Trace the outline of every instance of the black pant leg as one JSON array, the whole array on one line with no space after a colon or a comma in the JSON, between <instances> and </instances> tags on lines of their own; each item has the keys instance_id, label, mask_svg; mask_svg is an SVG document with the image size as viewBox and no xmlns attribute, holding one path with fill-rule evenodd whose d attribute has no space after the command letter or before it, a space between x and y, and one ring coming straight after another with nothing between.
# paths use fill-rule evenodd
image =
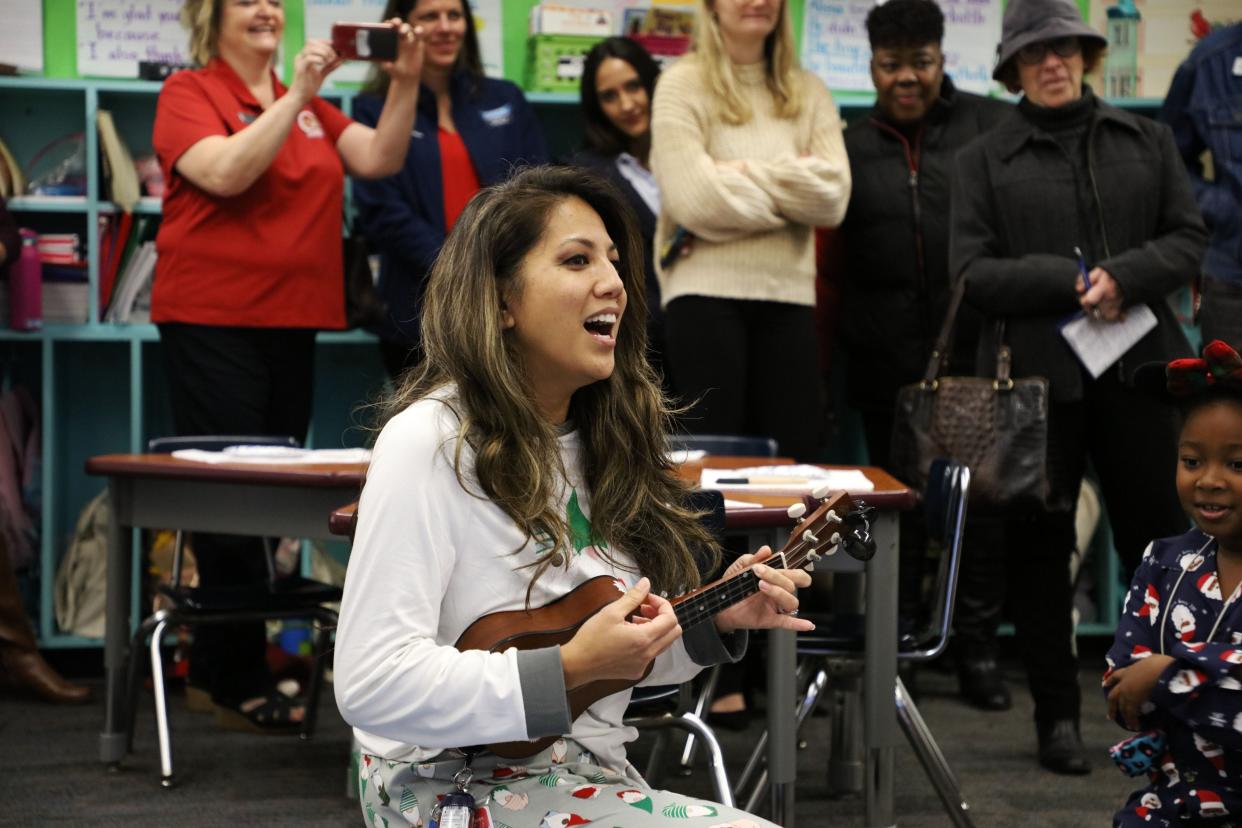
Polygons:
<instances>
[{"instance_id":1,"label":"black pant leg","mask_svg":"<svg viewBox=\"0 0 1242 828\"><path fill-rule=\"evenodd\" d=\"M1009 601L1017 645L1028 675L1028 684L1035 703L1036 722L1078 718L1081 706L1073 618L1073 588L1068 568L1075 545L1074 506L1064 509L1043 511L1034 515L1007 519L1005 523ZM1049 469L1055 501L1075 504L1085 467L1086 411L1085 403L1052 403L1049 412Z\"/></svg>"},{"instance_id":2,"label":"black pant leg","mask_svg":"<svg viewBox=\"0 0 1242 828\"><path fill-rule=\"evenodd\" d=\"M813 307L787 303L754 301L745 303L751 308L748 318L749 366L748 409L754 432L776 438L782 454L808 463L823 460L825 425L825 399L818 369L818 341Z\"/></svg>"},{"instance_id":3,"label":"black pant leg","mask_svg":"<svg viewBox=\"0 0 1242 828\"><path fill-rule=\"evenodd\" d=\"M1180 426L1174 409L1122 384L1114 371L1109 371L1088 388L1088 448L1098 477L1116 548L1121 559L1123 583L1129 583L1150 540L1180 534L1189 528L1189 520L1182 510L1176 492L1177 443Z\"/></svg>"},{"instance_id":4,"label":"black pant leg","mask_svg":"<svg viewBox=\"0 0 1242 828\"><path fill-rule=\"evenodd\" d=\"M310 411L311 389L294 387L300 383L308 386L313 375L313 333L310 337L310 362L307 358L306 332L272 338L264 330L169 324L160 326L161 345L176 427L180 435L238 434L243 435L289 435L304 440ZM239 624L205 625L196 629L191 656L192 682L206 686L216 700L229 705L265 692L269 677L266 662L266 637L262 621ZM262 542L256 538L201 533L193 537L200 586L209 587L261 582L267 578Z\"/></svg>"},{"instance_id":5,"label":"black pant leg","mask_svg":"<svg viewBox=\"0 0 1242 828\"><path fill-rule=\"evenodd\" d=\"M682 404L691 406L681 424L691 433L746 435L747 329L744 319L744 303L734 300L697 296L682 296L672 301L666 309L666 363L674 389Z\"/></svg>"}]
</instances>

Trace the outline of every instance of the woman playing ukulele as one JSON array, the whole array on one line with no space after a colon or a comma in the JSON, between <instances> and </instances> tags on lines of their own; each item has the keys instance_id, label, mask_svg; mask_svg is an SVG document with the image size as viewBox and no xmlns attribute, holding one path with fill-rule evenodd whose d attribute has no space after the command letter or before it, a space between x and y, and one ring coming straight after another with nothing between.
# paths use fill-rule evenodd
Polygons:
<instances>
[{"instance_id":1,"label":"woman playing ukulele","mask_svg":"<svg viewBox=\"0 0 1242 828\"><path fill-rule=\"evenodd\" d=\"M600 698L575 718L567 694L594 681L643 679L644 684L683 683L706 665L740 658L750 628L812 629L810 622L797 618L795 588L809 584L807 573L762 565L770 549L737 559L726 573L731 577L753 566L759 591L685 633L666 598L694 588L720 552L684 502L683 489L665 455L668 406L647 363L642 253L633 218L612 187L580 171L537 166L475 196L453 229L429 277L422 319L425 358L387 403L363 494L336 641L335 685L338 704L361 746L358 783L362 807L370 825L435 822L444 828L472 818L522 828L601 821L609 826L660 825L673 818L707 826L758 826L763 820L716 804L649 789L625 756L635 731L622 725L629 689ZM493 613L572 604L574 590L598 575L615 579L615 597L560 644L523 649L458 649L455 644L475 621ZM551 745L515 759L468 747L546 738Z\"/></svg>"}]
</instances>

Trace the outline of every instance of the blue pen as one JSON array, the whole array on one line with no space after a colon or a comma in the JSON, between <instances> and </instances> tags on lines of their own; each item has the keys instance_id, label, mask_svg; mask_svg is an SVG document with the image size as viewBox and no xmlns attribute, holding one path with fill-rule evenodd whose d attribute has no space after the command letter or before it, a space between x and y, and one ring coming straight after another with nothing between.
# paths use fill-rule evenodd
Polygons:
<instances>
[{"instance_id":1,"label":"blue pen","mask_svg":"<svg viewBox=\"0 0 1242 828\"><path fill-rule=\"evenodd\" d=\"M1090 290L1092 286L1081 248L1077 246L1073 248L1084 284L1084 290Z\"/></svg>"}]
</instances>

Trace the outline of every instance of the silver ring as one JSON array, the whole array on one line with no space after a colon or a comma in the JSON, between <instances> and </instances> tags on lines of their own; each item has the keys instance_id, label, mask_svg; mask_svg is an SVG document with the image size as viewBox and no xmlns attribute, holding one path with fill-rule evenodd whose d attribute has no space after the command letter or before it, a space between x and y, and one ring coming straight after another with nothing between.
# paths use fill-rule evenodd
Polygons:
<instances>
[{"instance_id":1,"label":"silver ring","mask_svg":"<svg viewBox=\"0 0 1242 828\"><path fill-rule=\"evenodd\" d=\"M787 611L781 611L779 614L795 617L798 616L798 609Z\"/></svg>"}]
</instances>

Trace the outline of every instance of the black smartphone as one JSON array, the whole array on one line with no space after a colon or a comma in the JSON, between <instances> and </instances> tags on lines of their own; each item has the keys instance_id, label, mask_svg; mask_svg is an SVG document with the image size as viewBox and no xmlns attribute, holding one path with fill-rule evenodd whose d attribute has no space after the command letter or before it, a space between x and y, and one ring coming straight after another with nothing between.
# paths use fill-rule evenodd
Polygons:
<instances>
[{"instance_id":1,"label":"black smartphone","mask_svg":"<svg viewBox=\"0 0 1242 828\"><path fill-rule=\"evenodd\" d=\"M332 47L342 60L391 61L396 60L398 49L398 30L396 26L386 23L359 23L337 22L332 25L331 34Z\"/></svg>"}]
</instances>

